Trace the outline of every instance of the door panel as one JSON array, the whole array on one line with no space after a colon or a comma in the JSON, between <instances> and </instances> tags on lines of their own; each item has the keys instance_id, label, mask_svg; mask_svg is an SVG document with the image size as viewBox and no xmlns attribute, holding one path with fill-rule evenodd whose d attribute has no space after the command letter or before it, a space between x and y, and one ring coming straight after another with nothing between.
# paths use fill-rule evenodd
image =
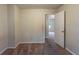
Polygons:
<instances>
[{"instance_id":1,"label":"door panel","mask_svg":"<svg viewBox=\"0 0 79 59\"><path fill-rule=\"evenodd\" d=\"M55 42L59 45L64 48L64 11L60 11L62 12L58 12L56 15L55 24Z\"/></svg>"}]
</instances>

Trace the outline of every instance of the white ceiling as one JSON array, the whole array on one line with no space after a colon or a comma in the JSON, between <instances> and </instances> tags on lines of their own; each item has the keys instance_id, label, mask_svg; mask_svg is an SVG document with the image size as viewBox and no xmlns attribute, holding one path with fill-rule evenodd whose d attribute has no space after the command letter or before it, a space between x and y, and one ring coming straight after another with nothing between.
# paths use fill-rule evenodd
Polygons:
<instances>
[{"instance_id":1,"label":"white ceiling","mask_svg":"<svg viewBox=\"0 0 79 59\"><path fill-rule=\"evenodd\" d=\"M41 8L46 9L55 9L61 6L63 4L18 4L17 6L21 8L34 8L37 9L35 8L39 9L43 9Z\"/></svg>"}]
</instances>

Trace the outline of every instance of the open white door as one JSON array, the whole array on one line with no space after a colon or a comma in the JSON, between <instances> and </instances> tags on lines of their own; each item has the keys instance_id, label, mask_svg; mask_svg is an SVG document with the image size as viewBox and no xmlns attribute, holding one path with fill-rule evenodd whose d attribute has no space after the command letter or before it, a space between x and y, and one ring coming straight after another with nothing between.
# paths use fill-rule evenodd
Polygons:
<instances>
[{"instance_id":1,"label":"open white door","mask_svg":"<svg viewBox=\"0 0 79 59\"><path fill-rule=\"evenodd\" d=\"M59 45L64 48L64 11L60 11L62 12L58 12L56 15L55 24L55 42Z\"/></svg>"}]
</instances>

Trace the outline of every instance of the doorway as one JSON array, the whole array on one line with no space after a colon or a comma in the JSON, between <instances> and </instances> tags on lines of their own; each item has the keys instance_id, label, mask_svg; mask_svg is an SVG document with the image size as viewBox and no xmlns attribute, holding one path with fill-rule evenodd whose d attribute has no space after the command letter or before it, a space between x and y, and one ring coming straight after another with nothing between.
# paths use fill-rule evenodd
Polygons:
<instances>
[{"instance_id":1,"label":"doorway","mask_svg":"<svg viewBox=\"0 0 79 59\"><path fill-rule=\"evenodd\" d=\"M56 15L51 15L47 14L46 17L46 32L45 30L46 38L47 38L49 43L52 45L52 43L54 43L62 47L63 48L65 48L65 44L66 46L65 41L66 37L65 36L66 33L65 30L66 32L65 28L66 30L64 23L65 25L64 16L64 11L61 11L55 14Z\"/></svg>"},{"instance_id":2,"label":"doorway","mask_svg":"<svg viewBox=\"0 0 79 59\"><path fill-rule=\"evenodd\" d=\"M48 39L48 42L53 43L51 42L55 41L55 15L51 14L47 14L46 17L46 29L45 33L46 37L45 35L46 39Z\"/></svg>"}]
</instances>

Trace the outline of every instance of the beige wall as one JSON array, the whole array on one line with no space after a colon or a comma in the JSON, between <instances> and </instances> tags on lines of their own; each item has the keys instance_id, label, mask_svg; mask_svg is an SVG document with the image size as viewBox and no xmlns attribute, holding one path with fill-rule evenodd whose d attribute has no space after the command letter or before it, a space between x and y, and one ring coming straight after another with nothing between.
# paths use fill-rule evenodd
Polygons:
<instances>
[{"instance_id":1,"label":"beige wall","mask_svg":"<svg viewBox=\"0 0 79 59\"><path fill-rule=\"evenodd\" d=\"M71 5L64 5L61 7L60 7L58 11L65 10L66 14L66 48L73 52L73 53L78 54L79 54L79 26L78 28L79 22L79 5L73 5L75 4Z\"/></svg>"},{"instance_id":2,"label":"beige wall","mask_svg":"<svg viewBox=\"0 0 79 59\"><path fill-rule=\"evenodd\" d=\"M15 5L8 5L8 47L12 48L13 47L14 47L19 43L20 39L20 27L19 29L20 25L19 27L20 21L20 17L19 19L20 14L19 11L20 11L18 7Z\"/></svg>"},{"instance_id":3,"label":"beige wall","mask_svg":"<svg viewBox=\"0 0 79 59\"><path fill-rule=\"evenodd\" d=\"M9 48L14 47L15 47L20 43L24 42L25 43L44 43L45 42L44 38L45 40L45 14L54 14L55 12L55 10L50 9L52 10L46 9L20 9L15 5L8 5L8 39L9 37L8 42L8 47L11 47Z\"/></svg>"},{"instance_id":4,"label":"beige wall","mask_svg":"<svg viewBox=\"0 0 79 59\"><path fill-rule=\"evenodd\" d=\"M7 5L0 5L0 52L1 54L3 50L4 51L8 46L8 37L7 34L8 36L8 31L7 18Z\"/></svg>"},{"instance_id":5,"label":"beige wall","mask_svg":"<svg viewBox=\"0 0 79 59\"><path fill-rule=\"evenodd\" d=\"M21 26L20 17L20 11L19 6L18 8L15 4L15 43L16 47L20 42L21 40L21 29L20 24Z\"/></svg>"},{"instance_id":6,"label":"beige wall","mask_svg":"<svg viewBox=\"0 0 79 59\"><path fill-rule=\"evenodd\" d=\"M15 9L14 5L8 5L8 47L15 47Z\"/></svg>"},{"instance_id":7,"label":"beige wall","mask_svg":"<svg viewBox=\"0 0 79 59\"><path fill-rule=\"evenodd\" d=\"M45 41L45 14L54 14L55 12L55 10L49 9L51 10L47 9L20 9L15 5L8 5L8 47L13 48L17 46L18 44L22 42L27 43L44 43Z\"/></svg>"},{"instance_id":8,"label":"beige wall","mask_svg":"<svg viewBox=\"0 0 79 59\"><path fill-rule=\"evenodd\" d=\"M22 27L21 25L22 29L21 27L22 33L21 32L22 36L22 42L24 42L29 43L27 42L36 43L44 43L45 41L45 14L51 14L55 13L55 10L43 9L21 9L21 21Z\"/></svg>"}]
</instances>

